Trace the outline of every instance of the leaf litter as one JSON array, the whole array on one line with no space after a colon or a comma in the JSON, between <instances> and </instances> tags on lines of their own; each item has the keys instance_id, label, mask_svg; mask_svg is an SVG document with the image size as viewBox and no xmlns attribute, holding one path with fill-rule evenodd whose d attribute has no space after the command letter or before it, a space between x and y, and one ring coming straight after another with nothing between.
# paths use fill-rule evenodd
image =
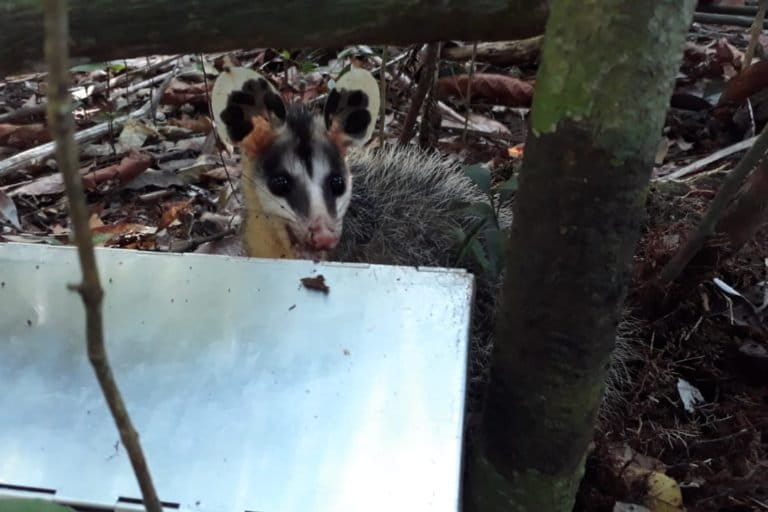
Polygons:
<instances>
[{"instance_id":1,"label":"leaf litter","mask_svg":"<svg viewBox=\"0 0 768 512\"><path fill-rule=\"evenodd\" d=\"M678 188L651 187L649 214L638 249L628 305L638 312L636 358L629 364L623 409L600 423L575 510L680 510L679 498L688 510L743 510L765 497L758 490L768 488L768 440L768 388L759 371L766 368L766 342L752 327L731 322L726 296L713 287L683 296L674 310L661 312L642 298L642 285L672 253L703 210L718 181L696 181L735 163L742 149L695 169ZM221 152L212 132L208 96L223 54L163 56L121 60L72 70L77 131L103 126L99 134L80 143L81 171L88 193L95 242L99 245L153 251L188 251L209 243L224 243L240 223L237 156ZM541 39L525 40L523 53L497 54L498 44L478 45L478 62L469 63L472 43L452 42L440 61L438 124L433 144L465 164L481 187L501 191L513 202L527 134ZM748 37L747 29L692 25L653 171L656 180L755 134L768 120L768 75L762 59L744 75L740 74ZM53 244L71 243L62 183L50 152L0 174L0 241ZM381 67L380 49L356 46L342 50L245 49L225 54L239 64L256 68L268 76L287 99L321 103L333 79L352 61L376 71ZM47 142L43 73L7 79L0 88L0 162ZM385 128L372 145L397 141L422 64L420 47L388 48ZM768 255L768 233L765 228L735 260L720 267L720 278L735 290L751 290L766 279L761 259ZM327 294L327 284L314 277L302 285ZM135 118L115 122L130 113ZM475 65L471 79L467 66Z\"/></svg>"}]
</instances>

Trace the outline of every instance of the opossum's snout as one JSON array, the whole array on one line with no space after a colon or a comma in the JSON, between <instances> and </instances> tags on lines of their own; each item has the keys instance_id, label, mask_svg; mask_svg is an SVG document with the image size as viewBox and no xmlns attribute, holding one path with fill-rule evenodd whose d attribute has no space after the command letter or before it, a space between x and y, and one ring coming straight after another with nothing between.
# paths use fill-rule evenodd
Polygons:
<instances>
[{"instance_id":1,"label":"opossum's snout","mask_svg":"<svg viewBox=\"0 0 768 512\"><path fill-rule=\"evenodd\" d=\"M307 245L313 250L320 251L326 251L335 248L338 243L339 237L334 228L330 223L319 220L309 225Z\"/></svg>"}]
</instances>

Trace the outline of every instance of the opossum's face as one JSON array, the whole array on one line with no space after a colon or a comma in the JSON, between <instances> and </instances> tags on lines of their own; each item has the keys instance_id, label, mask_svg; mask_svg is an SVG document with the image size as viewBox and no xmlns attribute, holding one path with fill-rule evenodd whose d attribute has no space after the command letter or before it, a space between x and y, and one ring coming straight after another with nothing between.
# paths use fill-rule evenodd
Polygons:
<instances>
[{"instance_id":1,"label":"opossum's face","mask_svg":"<svg viewBox=\"0 0 768 512\"><path fill-rule=\"evenodd\" d=\"M348 207L351 195L351 177L343 157L344 148L339 146L327 133L321 120L303 109L288 107L285 123L276 131L273 141L261 151L248 168L243 169L246 178L253 186L263 213L284 220L289 237L301 256L308 259L322 259L327 251L333 249L337 244L342 232L343 217Z\"/></svg>"},{"instance_id":2,"label":"opossum's face","mask_svg":"<svg viewBox=\"0 0 768 512\"><path fill-rule=\"evenodd\" d=\"M348 146L367 131L372 121L368 106L367 96L359 91L332 91L326 105L325 116L315 115L302 105L284 105L265 79L246 81L240 90L232 92L226 108L221 114L230 137L239 143L244 159L243 175L244 185L255 196L260 213L282 222L290 240L300 257L308 259L323 259L328 251L336 247L342 232L343 218L351 199L351 177L344 158Z\"/></svg>"}]
</instances>

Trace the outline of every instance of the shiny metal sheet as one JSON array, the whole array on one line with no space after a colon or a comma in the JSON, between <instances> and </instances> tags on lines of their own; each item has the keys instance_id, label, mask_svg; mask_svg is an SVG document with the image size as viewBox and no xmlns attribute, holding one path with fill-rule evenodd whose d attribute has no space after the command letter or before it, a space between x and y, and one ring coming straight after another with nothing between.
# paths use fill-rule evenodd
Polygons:
<instances>
[{"instance_id":1,"label":"shiny metal sheet","mask_svg":"<svg viewBox=\"0 0 768 512\"><path fill-rule=\"evenodd\" d=\"M105 249L96 251L106 295L104 309L109 357L142 441L161 499L182 509L204 512L375 511L454 511L458 509L463 416L472 277L462 271L287 261L256 260L205 255L174 255ZM65 285L79 280L80 272L74 248L0 243L0 493L13 494L10 486L55 490L54 501L114 507L121 498L140 498L132 471L85 355L83 304ZM327 295L301 287L300 278L322 273L331 289Z\"/></svg>"}]
</instances>

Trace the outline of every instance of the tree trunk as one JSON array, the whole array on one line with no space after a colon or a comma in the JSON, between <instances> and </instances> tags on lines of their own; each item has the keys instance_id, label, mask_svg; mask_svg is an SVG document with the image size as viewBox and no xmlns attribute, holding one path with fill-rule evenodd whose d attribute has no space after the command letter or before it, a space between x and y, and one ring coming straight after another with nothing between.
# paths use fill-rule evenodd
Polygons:
<instances>
[{"instance_id":1,"label":"tree trunk","mask_svg":"<svg viewBox=\"0 0 768 512\"><path fill-rule=\"evenodd\" d=\"M97 61L141 55L208 52L265 46L287 48L340 46L355 43L382 44L407 44L451 39L498 40L513 37L528 37L542 32L547 14L548 0L386 0L374 1L346 0L277 2L265 0L130 0L71 0L71 56ZM43 17L41 3L35 0L2 0L0 7L0 76L30 68L42 61Z\"/></svg>"},{"instance_id":2,"label":"tree trunk","mask_svg":"<svg viewBox=\"0 0 768 512\"><path fill-rule=\"evenodd\" d=\"M587 9L582 0L554 0L548 22L532 112L532 123L520 179L491 371L491 381L478 438L472 442L468 460L466 506L469 511L571 511L603 390L606 372L628 284L630 266L641 223L651 169L695 0L659 0L655 2L626 2L618 0L593 0Z\"/></svg>"}]
</instances>

